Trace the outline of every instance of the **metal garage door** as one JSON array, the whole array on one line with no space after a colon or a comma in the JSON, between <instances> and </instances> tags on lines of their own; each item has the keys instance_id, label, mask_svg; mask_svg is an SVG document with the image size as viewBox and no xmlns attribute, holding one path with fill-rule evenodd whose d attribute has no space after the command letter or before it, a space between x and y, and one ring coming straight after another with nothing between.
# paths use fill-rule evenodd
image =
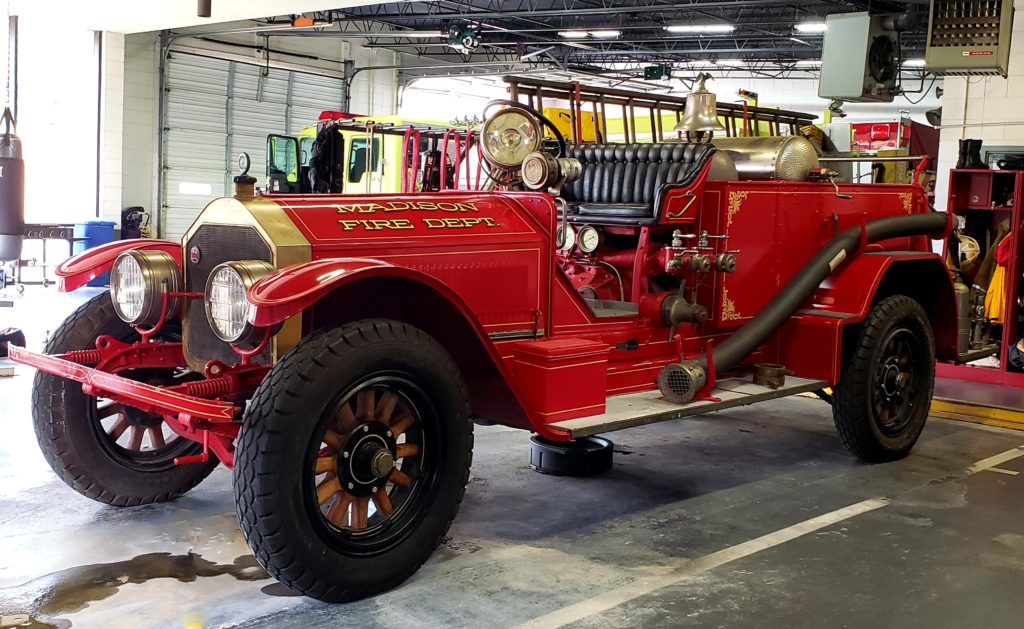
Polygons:
<instances>
[{"instance_id":1,"label":"metal garage door","mask_svg":"<svg viewBox=\"0 0 1024 629\"><path fill-rule=\"evenodd\" d=\"M165 154L162 192L161 237L178 240L210 199L231 193L231 180L237 173L237 153L248 152L252 162L251 172L262 185L265 174L266 136L270 133L296 134L304 127L314 125L322 109L339 109L343 93L342 80L273 68L266 68L234 61L172 52L167 67L166 119L164 125Z\"/></svg>"}]
</instances>

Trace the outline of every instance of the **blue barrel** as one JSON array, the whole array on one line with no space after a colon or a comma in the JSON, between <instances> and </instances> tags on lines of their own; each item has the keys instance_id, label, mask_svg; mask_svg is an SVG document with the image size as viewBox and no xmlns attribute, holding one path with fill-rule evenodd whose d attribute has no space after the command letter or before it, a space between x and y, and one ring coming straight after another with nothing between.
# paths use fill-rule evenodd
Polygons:
<instances>
[{"instance_id":1,"label":"blue barrel","mask_svg":"<svg viewBox=\"0 0 1024 629\"><path fill-rule=\"evenodd\" d=\"M94 220L74 225L74 234L75 240L73 250L75 254L114 241L114 230L115 222ZM107 285L109 273L105 273L88 282L87 286L99 287Z\"/></svg>"}]
</instances>

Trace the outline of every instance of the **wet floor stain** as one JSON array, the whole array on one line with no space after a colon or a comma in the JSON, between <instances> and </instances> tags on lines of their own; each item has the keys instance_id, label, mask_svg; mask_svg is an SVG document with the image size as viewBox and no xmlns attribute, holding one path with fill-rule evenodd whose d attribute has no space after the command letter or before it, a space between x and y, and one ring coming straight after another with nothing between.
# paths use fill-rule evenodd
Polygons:
<instances>
[{"instance_id":1,"label":"wet floor stain","mask_svg":"<svg viewBox=\"0 0 1024 629\"><path fill-rule=\"evenodd\" d=\"M44 622L23 614L8 616L0 616L0 629L67 629L71 627L72 623L66 620L55 620L51 622Z\"/></svg>"},{"instance_id":2,"label":"wet floor stain","mask_svg":"<svg viewBox=\"0 0 1024 629\"><path fill-rule=\"evenodd\" d=\"M242 581L258 581L270 578L252 555L238 556L231 564L221 564L205 559L201 555L193 553L179 555L164 552L143 554L124 561L78 566L45 575L18 586L0 589L0 615L26 614L34 624L24 625L30 627L71 627L70 623L56 617L81 611L93 603L112 597L123 584L141 584L154 579L173 579L183 582L192 582L200 578L228 575Z\"/></svg>"}]
</instances>

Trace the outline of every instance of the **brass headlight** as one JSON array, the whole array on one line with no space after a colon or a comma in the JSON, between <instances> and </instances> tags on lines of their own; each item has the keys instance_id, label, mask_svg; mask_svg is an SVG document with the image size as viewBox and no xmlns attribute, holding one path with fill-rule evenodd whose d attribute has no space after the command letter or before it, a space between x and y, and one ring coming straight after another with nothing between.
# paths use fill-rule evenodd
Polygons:
<instances>
[{"instance_id":1,"label":"brass headlight","mask_svg":"<svg viewBox=\"0 0 1024 629\"><path fill-rule=\"evenodd\" d=\"M251 305L246 296L248 289L259 279L273 270L273 266L264 261L255 260L225 262L215 267L209 276L205 291L205 306L208 321L213 332L222 340L229 343L239 343L249 339L255 328L247 321Z\"/></svg>"},{"instance_id":2,"label":"brass headlight","mask_svg":"<svg viewBox=\"0 0 1024 629\"><path fill-rule=\"evenodd\" d=\"M490 163L507 168L517 168L522 164L527 155L539 149L543 137L539 123L535 118L523 110L511 107L496 112L484 122L481 133L481 146L484 158Z\"/></svg>"},{"instance_id":3,"label":"brass headlight","mask_svg":"<svg viewBox=\"0 0 1024 629\"><path fill-rule=\"evenodd\" d=\"M154 325L158 323L163 309L164 293L181 291L180 273L176 261L164 251L149 251L135 250L122 253L116 259L112 267L110 278L110 295L116 314L125 322L134 325ZM167 318L173 317L178 312L179 302L178 297L169 297L167 307Z\"/></svg>"}]
</instances>

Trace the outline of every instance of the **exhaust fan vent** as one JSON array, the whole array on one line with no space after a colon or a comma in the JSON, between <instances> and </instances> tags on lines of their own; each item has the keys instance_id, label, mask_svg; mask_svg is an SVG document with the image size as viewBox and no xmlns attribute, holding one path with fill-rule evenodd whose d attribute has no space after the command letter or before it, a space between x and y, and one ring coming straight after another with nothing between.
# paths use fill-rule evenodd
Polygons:
<instances>
[{"instance_id":1,"label":"exhaust fan vent","mask_svg":"<svg viewBox=\"0 0 1024 629\"><path fill-rule=\"evenodd\" d=\"M1007 73L1013 15L1013 0L931 0L926 56L926 68L933 74L951 76L1000 75L1005 77Z\"/></svg>"}]
</instances>

